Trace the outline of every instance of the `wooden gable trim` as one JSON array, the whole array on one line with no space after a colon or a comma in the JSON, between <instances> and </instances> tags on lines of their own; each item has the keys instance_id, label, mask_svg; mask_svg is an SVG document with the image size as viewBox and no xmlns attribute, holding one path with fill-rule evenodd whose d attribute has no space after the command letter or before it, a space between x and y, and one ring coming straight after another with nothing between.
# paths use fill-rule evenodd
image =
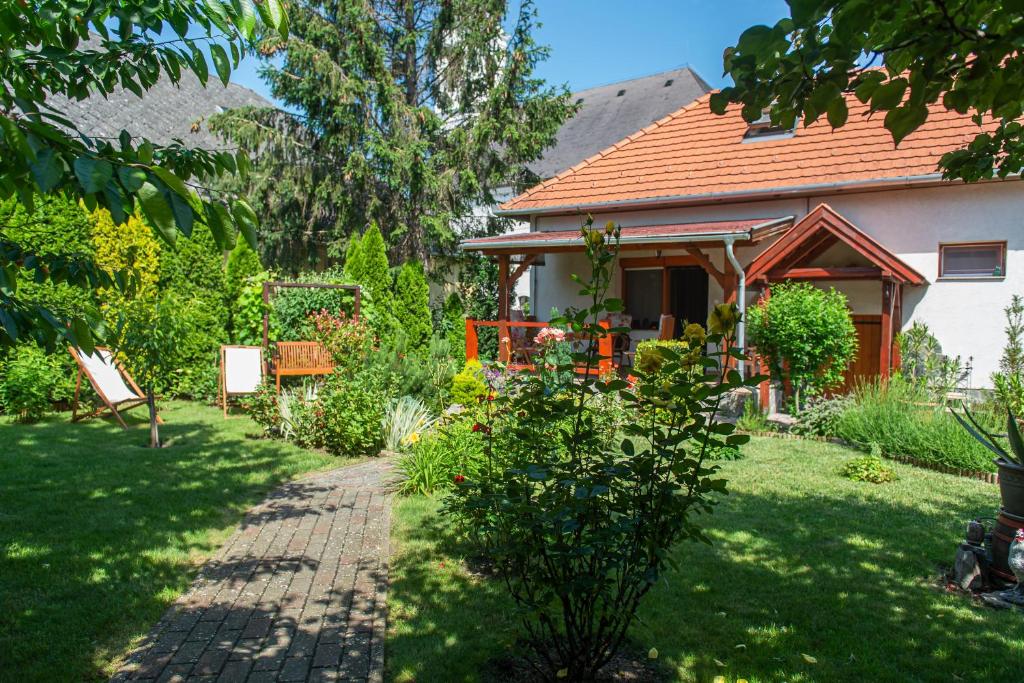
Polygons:
<instances>
[{"instance_id":1,"label":"wooden gable trim","mask_svg":"<svg viewBox=\"0 0 1024 683\"><path fill-rule=\"evenodd\" d=\"M888 275L902 284L920 285L925 283L925 278L891 252L856 227L826 204L820 204L771 246L752 261L747 270L749 280L774 279L779 272L799 267L816 254L823 244L828 244L828 238L818 236L823 231L846 244L883 272L883 276Z\"/></svg>"}]
</instances>

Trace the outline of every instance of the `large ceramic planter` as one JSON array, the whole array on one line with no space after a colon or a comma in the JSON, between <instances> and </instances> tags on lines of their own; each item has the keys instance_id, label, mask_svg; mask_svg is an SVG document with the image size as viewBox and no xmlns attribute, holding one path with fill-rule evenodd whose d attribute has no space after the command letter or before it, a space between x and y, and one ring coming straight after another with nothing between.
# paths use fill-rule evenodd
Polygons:
<instances>
[{"instance_id":1,"label":"large ceramic planter","mask_svg":"<svg viewBox=\"0 0 1024 683\"><path fill-rule=\"evenodd\" d=\"M998 470L998 477L1003 510L1010 515L1017 518L1024 518L1024 467L1008 461L1002 458L994 460Z\"/></svg>"}]
</instances>

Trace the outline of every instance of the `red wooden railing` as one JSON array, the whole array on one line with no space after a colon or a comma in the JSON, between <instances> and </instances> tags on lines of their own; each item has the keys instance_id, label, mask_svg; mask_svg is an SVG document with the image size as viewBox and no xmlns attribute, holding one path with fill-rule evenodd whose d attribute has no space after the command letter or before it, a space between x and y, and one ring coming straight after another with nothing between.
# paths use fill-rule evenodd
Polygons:
<instances>
[{"instance_id":1,"label":"red wooden railing","mask_svg":"<svg viewBox=\"0 0 1024 683\"><path fill-rule=\"evenodd\" d=\"M466 360L479 360L478 327L491 327L498 328L498 342L499 361L506 364L510 369L533 371L535 368L532 362L516 362L519 355L529 348L524 345L518 348L511 332L514 328L535 329L549 327L551 323L531 321L491 321L466 319ZM602 375L612 371L614 367L612 359L613 351L613 335L605 334L598 341L598 352L599 358L597 370ZM610 329L610 322L603 320L598 323L606 330ZM585 372L586 368L578 368L578 372ZM572 342L572 337L568 334L567 339Z\"/></svg>"}]
</instances>

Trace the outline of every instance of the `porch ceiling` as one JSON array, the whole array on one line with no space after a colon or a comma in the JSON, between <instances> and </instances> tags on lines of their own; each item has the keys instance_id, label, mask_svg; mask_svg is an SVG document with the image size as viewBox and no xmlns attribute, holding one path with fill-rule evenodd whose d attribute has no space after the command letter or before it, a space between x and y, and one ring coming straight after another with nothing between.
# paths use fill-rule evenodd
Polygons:
<instances>
[{"instance_id":1,"label":"porch ceiling","mask_svg":"<svg viewBox=\"0 0 1024 683\"><path fill-rule=\"evenodd\" d=\"M691 223L623 227L620 236L620 249L653 249L691 245L709 245L720 244L727 240L744 241L757 241L789 229L794 221L793 215L776 218L763 218ZM484 254L534 254L585 250L580 230L559 231L518 233L466 240L459 245L463 251L478 251Z\"/></svg>"}]
</instances>

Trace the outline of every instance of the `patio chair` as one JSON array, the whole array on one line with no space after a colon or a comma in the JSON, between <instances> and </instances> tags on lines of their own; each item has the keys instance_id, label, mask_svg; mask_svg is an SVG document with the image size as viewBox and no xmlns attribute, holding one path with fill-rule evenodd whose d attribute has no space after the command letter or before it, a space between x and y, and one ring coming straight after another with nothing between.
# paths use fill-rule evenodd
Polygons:
<instances>
[{"instance_id":1,"label":"patio chair","mask_svg":"<svg viewBox=\"0 0 1024 683\"><path fill-rule=\"evenodd\" d=\"M123 428L127 429L128 425L121 416L121 412L146 404L145 395L121 364L113 355L110 349L105 347L95 347L93 354L87 354L73 347L69 347L69 351L78 365L78 370L72 408L72 422L98 416L109 411L117 420ZM103 404L91 412L83 414L78 413L80 390L83 373L87 378ZM162 424L162 420L158 415L157 421Z\"/></svg>"},{"instance_id":2,"label":"patio chair","mask_svg":"<svg viewBox=\"0 0 1024 683\"><path fill-rule=\"evenodd\" d=\"M230 345L222 345L220 351L220 358L219 389L224 417L228 417L228 401L231 396L249 395L255 393L263 382L264 378L264 369L262 347L258 346Z\"/></svg>"},{"instance_id":3,"label":"patio chair","mask_svg":"<svg viewBox=\"0 0 1024 683\"><path fill-rule=\"evenodd\" d=\"M675 316L668 314L662 314L659 320L658 341L667 341L674 338L675 326L676 321ZM629 365L632 366L635 358L635 350L624 352L624 356L629 360Z\"/></svg>"}]
</instances>

